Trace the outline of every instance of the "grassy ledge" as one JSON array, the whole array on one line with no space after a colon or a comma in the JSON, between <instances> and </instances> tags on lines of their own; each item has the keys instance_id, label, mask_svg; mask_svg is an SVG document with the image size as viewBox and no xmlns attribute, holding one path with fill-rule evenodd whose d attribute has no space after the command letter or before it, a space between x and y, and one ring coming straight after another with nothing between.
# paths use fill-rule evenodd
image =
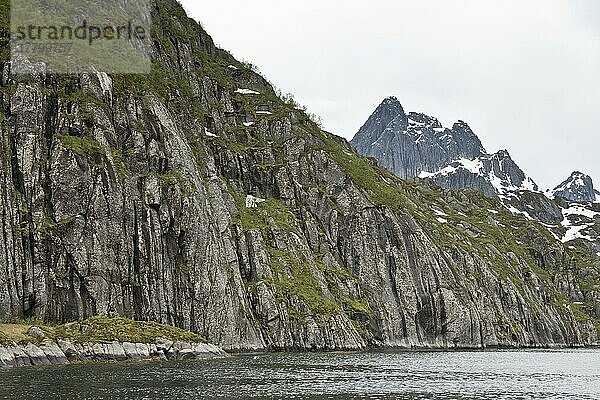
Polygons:
<instances>
[{"instance_id":1,"label":"grassy ledge","mask_svg":"<svg viewBox=\"0 0 600 400\"><path fill-rule=\"evenodd\" d=\"M203 343L207 342L202 336L174 327L153 322L143 322L120 318L109 318L100 316L91 318L81 323L77 322L54 326L25 322L10 324L0 324L0 344L9 344L13 342L21 344L38 342L36 339L27 335L28 330L33 326L40 328L50 340L62 339L75 343L109 343L114 342L153 343L160 338L173 341L180 341L194 343Z\"/></svg>"}]
</instances>

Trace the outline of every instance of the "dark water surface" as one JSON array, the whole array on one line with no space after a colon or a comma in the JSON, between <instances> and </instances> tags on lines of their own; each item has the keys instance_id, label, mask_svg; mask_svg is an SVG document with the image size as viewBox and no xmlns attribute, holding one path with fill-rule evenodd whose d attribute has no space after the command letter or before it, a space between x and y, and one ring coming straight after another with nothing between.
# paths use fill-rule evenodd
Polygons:
<instances>
[{"instance_id":1,"label":"dark water surface","mask_svg":"<svg viewBox=\"0 0 600 400\"><path fill-rule=\"evenodd\" d=\"M394 352L242 355L223 360L160 363L89 365L25 368L0 371L0 399L7 399L286 399L457 399L555 399L600 400L600 351L584 350L547 351L447 352Z\"/></svg>"}]
</instances>

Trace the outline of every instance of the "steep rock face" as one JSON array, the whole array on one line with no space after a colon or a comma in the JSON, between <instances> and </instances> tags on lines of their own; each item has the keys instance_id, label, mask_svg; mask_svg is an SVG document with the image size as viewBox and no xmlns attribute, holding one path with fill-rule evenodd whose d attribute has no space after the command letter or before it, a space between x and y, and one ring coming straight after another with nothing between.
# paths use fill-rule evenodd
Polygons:
<instances>
[{"instance_id":1,"label":"steep rock face","mask_svg":"<svg viewBox=\"0 0 600 400\"><path fill-rule=\"evenodd\" d=\"M479 139L465 122L459 121L450 129L444 128L437 119L420 113L410 113L406 115L398 100L392 97L384 101L355 136L352 143L360 154L374 157L386 168L401 178L408 179L419 177L431 179L443 187L453 189L467 188L480 191L489 196L495 196L514 190L537 190L537 186L533 180L526 176L505 150L492 154L487 154ZM390 120L393 114L397 114L396 119Z\"/></svg>"},{"instance_id":2,"label":"steep rock face","mask_svg":"<svg viewBox=\"0 0 600 400\"><path fill-rule=\"evenodd\" d=\"M156 10L155 67L150 77L93 75L59 77L40 74L18 79L10 74L10 63L2 63L2 133L0 277L0 317L37 317L53 322L81 320L93 315L116 315L166 323L197 332L225 349L359 349L368 345L438 347L571 345L595 342L596 332L591 321L579 321L558 295L554 276L570 276L575 256L538 226L503 210L492 216L487 210L501 208L497 200L469 193L443 191L438 188L400 180L356 154L347 142L321 130L292 104L281 101L266 80L213 44L212 39L171 0L159 1ZM393 135L396 126L421 124L423 135L450 162L455 156L479 155L483 150L465 124L456 124L446 138L428 136L440 128L427 116L404 113L393 105L371 124L375 129L391 119L381 137ZM580 288L574 282L568 289L577 294Z\"/></svg>"},{"instance_id":3,"label":"steep rock face","mask_svg":"<svg viewBox=\"0 0 600 400\"><path fill-rule=\"evenodd\" d=\"M592 177L577 171L572 173L570 177L559 185L552 191L552 195L576 202L596 202L598 193L594 188Z\"/></svg>"},{"instance_id":4,"label":"steep rock face","mask_svg":"<svg viewBox=\"0 0 600 400\"><path fill-rule=\"evenodd\" d=\"M444 128L437 119L420 113L405 113L399 101L394 96L383 101L366 123L355 136L351 142L362 155L375 157L386 168L401 178L408 179L416 177L423 171L436 171L460 158L472 159L485 153L480 141L465 122L459 121L450 129Z\"/></svg>"}]
</instances>

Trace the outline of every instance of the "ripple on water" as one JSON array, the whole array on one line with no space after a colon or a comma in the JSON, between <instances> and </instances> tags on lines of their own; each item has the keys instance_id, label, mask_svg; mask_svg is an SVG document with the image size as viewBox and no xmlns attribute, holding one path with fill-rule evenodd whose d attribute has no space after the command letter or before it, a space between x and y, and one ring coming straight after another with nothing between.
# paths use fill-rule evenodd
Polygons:
<instances>
[{"instance_id":1,"label":"ripple on water","mask_svg":"<svg viewBox=\"0 0 600 400\"><path fill-rule=\"evenodd\" d=\"M316 353L243 355L224 360L215 360L196 362L90 365L15 369L0 372L0 398L5 399L125 399L343 399L454 400L529 400L533 399L556 400L600 400L600 351L582 350L557 351L427 352Z\"/></svg>"}]
</instances>

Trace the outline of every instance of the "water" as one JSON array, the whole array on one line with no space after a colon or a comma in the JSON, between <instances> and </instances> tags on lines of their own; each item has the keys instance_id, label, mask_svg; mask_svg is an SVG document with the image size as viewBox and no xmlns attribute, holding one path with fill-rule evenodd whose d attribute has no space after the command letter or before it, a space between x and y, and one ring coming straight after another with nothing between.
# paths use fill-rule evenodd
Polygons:
<instances>
[{"instance_id":1,"label":"water","mask_svg":"<svg viewBox=\"0 0 600 400\"><path fill-rule=\"evenodd\" d=\"M453 400L512 399L557 399L600 400L600 351L582 350L549 351L447 352L401 352L274 354L242 355L223 360L160 363L89 365L26 368L0 371L0 399L212 399L397 399L402 400L425 399Z\"/></svg>"}]
</instances>

